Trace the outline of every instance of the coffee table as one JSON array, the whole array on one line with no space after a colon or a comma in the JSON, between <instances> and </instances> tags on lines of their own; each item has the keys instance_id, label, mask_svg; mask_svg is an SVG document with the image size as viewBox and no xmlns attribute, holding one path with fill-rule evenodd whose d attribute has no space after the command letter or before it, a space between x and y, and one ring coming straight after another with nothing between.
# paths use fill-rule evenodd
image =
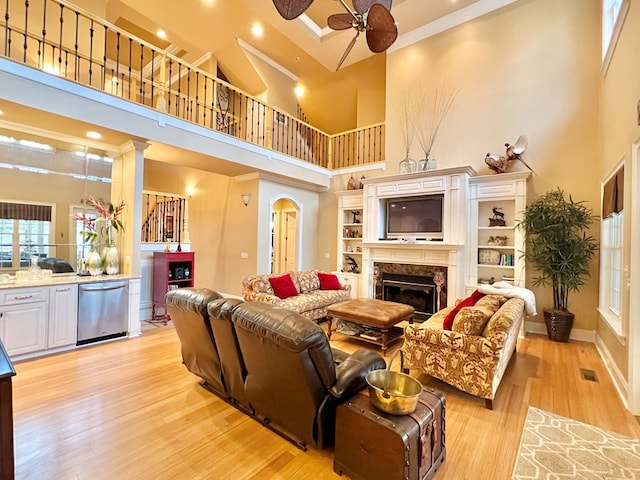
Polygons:
<instances>
[{"instance_id":1,"label":"coffee table","mask_svg":"<svg viewBox=\"0 0 640 480\"><path fill-rule=\"evenodd\" d=\"M403 338L403 329L394 325L405 320L413 324L414 307L400 303L368 298L359 298L333 304L327 308L327 321L328 325L327 336L331 339L333 318L339 318L365 327L369 327L376 332L380 332L380 338L358 335L354 337L360 340L382 346L382 356L386 354L387 346Z\"/></svg>"}]
</instances>

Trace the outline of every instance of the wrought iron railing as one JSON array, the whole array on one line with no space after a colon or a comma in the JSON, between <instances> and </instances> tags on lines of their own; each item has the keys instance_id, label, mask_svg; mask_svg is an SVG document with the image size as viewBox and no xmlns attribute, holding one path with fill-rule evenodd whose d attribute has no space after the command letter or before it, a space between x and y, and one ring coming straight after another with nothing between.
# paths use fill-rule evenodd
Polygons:
<instances>
[{"instance_id":1,"label":"wrought iron railing","mask_svg":"<svg viewBox=\"0 0 640 480\"><path fill-rule=\"evenodd\" d=\"M384 128L382 124L335 135L328 135L304 121L267 105L208 72L187 63L176 56L149 43L64 0L5 0L4 14L0 20L0 54L5 57L142 105L157 109L185 120L285 154L316 165L333 169L382 161Z\"/></svg>"},{"instance_id":2,"label":"wrought iron railing","mask_svg":"<svg viewBox=\"0 0 640 480\"><path fill-rule=\"evenodd\" d=\"M143 222L141 234L141 242L157 243L176 242L179 244L188 242L188 231L184 230L188 227L188 209L187 199L183 197L151 192L143 192L142 213Z\"/></svg>"}]
</instances>

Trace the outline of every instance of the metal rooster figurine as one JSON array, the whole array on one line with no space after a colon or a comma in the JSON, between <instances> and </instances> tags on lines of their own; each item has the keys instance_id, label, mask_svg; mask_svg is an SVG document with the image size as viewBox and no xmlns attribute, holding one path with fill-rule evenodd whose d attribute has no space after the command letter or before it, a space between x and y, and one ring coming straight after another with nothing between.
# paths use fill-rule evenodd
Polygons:
<instances>
[{"instance_id":1,"label":"metal rooster figurine","mask_svg":"<svg viewBox=\"0 0 640 480\"><path fill-rule=\"evenodd\" d=\"M522 158L522 154L525 150L528 144L528 140L525 135L521 135L518 139L515 144L511 145L509 143L505 143L506 151L506 155L492 155L488 152L485 157L485 162L489 168L497 173L504 173L508 171L516 160L521 161L527 168L533 172L533 170Z\"/></svg>"}]
</instances>

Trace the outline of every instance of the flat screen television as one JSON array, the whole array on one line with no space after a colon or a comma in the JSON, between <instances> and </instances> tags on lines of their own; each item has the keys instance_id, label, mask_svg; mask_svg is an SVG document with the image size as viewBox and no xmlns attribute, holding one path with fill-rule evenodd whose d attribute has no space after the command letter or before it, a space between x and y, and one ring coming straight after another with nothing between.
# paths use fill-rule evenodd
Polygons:
<instances>
[{"instance_id":1,"label":"flat screen television","mask_svg":"<svg viewBox=\"0 0 640 480\"><path fill-rule=\"evenodd\" d=\"M386 199L386 205L385 234L387 238L401 238L410 237L418 239L435 240L443 240L443 206L444 194L430 194L432 195Z\"/></svg>"}]
</instances>

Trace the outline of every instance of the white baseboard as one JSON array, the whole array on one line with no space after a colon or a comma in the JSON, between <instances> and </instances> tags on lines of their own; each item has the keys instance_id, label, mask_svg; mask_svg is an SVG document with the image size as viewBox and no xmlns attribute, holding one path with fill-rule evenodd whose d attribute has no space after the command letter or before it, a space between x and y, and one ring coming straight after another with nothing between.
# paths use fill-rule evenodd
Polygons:
<instances>
[{"instance_id":1,"label":"white baseboard","mask_svg":"<svg viewBox=\"0 0 640 480\"><path fill-rule=\"evenodd\" d=\"M596 338L596 334L595 330L588 330L572 328L570 336L570 340L583 341L588 342L595 343ZM546 335L547 333L546 327L544 323L536 322L525 322L525 332L527 332L539 334Z\"/></svg>"},{"instance_id":2,"label":"white baseboard","mask_svg":"<svg viewBox=\"0 0 640 480\"><path fill-rule=\"evenodd\" d=\"M614 385L625 408L629 410L628 398L629 394L628 387L628 383L618 368L606 345L598 335L596 338L595 345Z\"/></svg>"}]
</instances>

